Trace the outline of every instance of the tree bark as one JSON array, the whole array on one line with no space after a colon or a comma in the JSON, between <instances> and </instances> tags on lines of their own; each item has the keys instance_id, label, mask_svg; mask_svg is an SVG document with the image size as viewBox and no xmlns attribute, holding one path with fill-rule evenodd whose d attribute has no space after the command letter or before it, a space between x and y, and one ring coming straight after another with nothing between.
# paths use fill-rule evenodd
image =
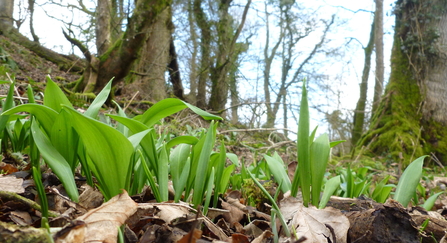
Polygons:
<instances>
[{"instance_id":1,"label":"tree bark","mask_svg":"<svg viewBox=\"0 0 447 243\"><path fill-rule=\"evenodd\" d=\"M170 46L169 51L169 57L170 61L168 65L169 76L169 80L171 83L173 87L173 93L176 97L180 99L185 100L184 94L184 90L181 78L180 71L177 54L174 43L174 40L171 34Z\"/></svg>"},{"instance_id":2,"label":"tree bark","mask_svg":"<svg viewBox=\"0 0 447 243\"><path fill-rule=\"evenodd\" d=\"M0 0L0 26L2 26L2 28L1 30L3 31L4 26L8 26L13 27L14 20L13 17L13 13L14 1L12 0Z\"/></svg>"},{"instance_id":3,"label":"tree bark","mask_svg":"<svg viewBox=\"0 0 447 243\"><path fill-rule=\"evenodd\" d=\"M198 40L196 29L194 25L194 17L195 15L193 11L193 3L188 0L188 16L190 35L190 40L192 44L191 58L188 63L190 71L189 74L189 86L190 91L188 97L187 96L188 101L192 104L197 104L198 82L197 78L198 76L198 71L197 58L199 49Z\"/></svg>"},{"instance_id":4,"label":"tree bark","mask_svg":"<svg viewBox=\"0 0 447 243\"><path fill-rule=\"evenodd\" d=\"M109 48L111 43L111 21L112 5L111 0L100 0L97 2L96 15L95 29L96 35L96 41L97 55L100 56L104 54Z\"/></svg>"},{"instance_id":5,"label":"tree bark","mask_svg":"<svg viewBox=\"0 0 447 243\"><path fill-rule=\"evenodd\" d=\"M34 27L34 12L35 0L29 0L28 3L28 7L30 14L29 27L30 25L30 31L33 38L33 41L39 43L39 38L35 32Z\"/></svg>"},{"instance_id":6,"label":"tree bark","mask_svg":"<svg viewBox=\"0 0 447 243\"><path fill-rule=\"evenodd\" d=\"M355 109L354 112L353 127L352 131L351 144L355 146L363 133L364 129L365 114L366 110L367 96L368 84L369 74L371 66L371 57L373 50L374 46L375 26L375 19L371 28L369 41L367 45L364 49L365 58L363 71L362 75L362 79L360 85L360 96Z\"/></svg>"},{"instance_id":7,"label":"tree bark","mask_svg":"<svg viewBox=\"0 0 447 243\"><path fill-rule=\"evenodd\" d=\"M209 78L209 71L211 60L210 56L211 50L211 26L205 14L201 5L202 1L198 0L194 0L193 5L193 9L195 20L200 30L200 48L201 58L198 73L198 83L197 90L196 105L201 108L206 108L206 93L207 81Z\"/></svg>"},{"instance_id":8,"label":"tree bark","mask_svg":"<svg viewBox=\"0 0 447 243\"><path fill-rule=\"evenodd\" d=\"M216 63L211 72L211 80L212 84L211 89L211 94L209 104L209 108L212 110L219 111L224 109L227 102L228 94L230 83L230 70L236 71L237 59L239 58L240 50L236 47L238 38L244 26L247 14L252 0L248 0L245 7L240 24L234 32L232 26L233 19L228 11L232 1L222 0L220 3L219 16L221 16L217 27L218 31L218 50Z\"/></svg>"},{"instance_id":9,"label":"tree bark","mask_svg":"<svg viewBox=\"0 0 447 243\"><path fill-rule=\"evenodd\" d=\"M132 83L125 86L126 93L140 91L139 94L140 99L156 102L161 100L167 97L167 92L165 78L165 74L169 61L169 54L171 39L172 26L169 25L171 18L171 12L170 7L166 7L156 18L156 20L148 30L147 37L141 52L140 57L136 63L130 78L134 80Z\"/></svg>"},{"instance_id":10,"label":"tree bark","mask_svg":"<svg viewBox=\"0 0 447 243\"><path fill-rule=\"evenodd\" d=\"M396 18L394 42L391 60L391 75L385 91L385 95L373 117L370 129L362 138L358 146L366 146L369 152L381 156L387 156L407 164L419 156L426 154L436 155L440 161L445 161L446 157L445 152L447 148L447 119L445 115L447 111L447 70L444 63L447 59L447 50L445 46L447 39L447 5L445 0L435 0L420 2L410 2L399 0L396 4Z\"/></svg>"},{"instance_id":11,"label":"tree bark","mask_svg":"<svg viewBox=\"0 0 447 243\"><path fill-rule=\"evenodd\" d=\"M376 4L375 16L374 19L375 23L375 27L374 31L375 33L375 37L374 44L375 42L376 61L375 84L373 102L372 111L372 115L376 111L382 95L383 90L384 76L384 67L383 34L383 0L375 0Z\"/></svg>"},{"instance_id":12,"label":"tree bark","mask_svg":"<svg viewBox=\"0 0 447 243\"><path fill-rule=\"evenodd\" d=\"M154 0L148 1L139 0L136 4L134 11L128 22L126 31L122 39L120 39L103 55L99 57L100 61L98 69L98 77L96 82L94 91L99 92L113 77L113 85L115 85L123 79L128 74L142 47L147 38L147 33L149 29L155 22L159 14L170 5L170 1L158 1Z\"/></svg>"}]
</instances>

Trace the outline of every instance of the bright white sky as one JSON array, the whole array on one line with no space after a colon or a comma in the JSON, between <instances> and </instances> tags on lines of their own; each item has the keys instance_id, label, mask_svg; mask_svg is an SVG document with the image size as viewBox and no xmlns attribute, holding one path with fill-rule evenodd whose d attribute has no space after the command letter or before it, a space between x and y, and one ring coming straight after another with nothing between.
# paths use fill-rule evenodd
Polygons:
<instances>
[{"instance_id":1,"label":"bright white sky","mask_svg":"<svg viewBox=\"0 0 447 243\"><path fill-rule=\"evenodd\" d=\"M327 100L319 100L323 103L332 103L329 105L335 109L339 109L345 112L352 111L355 107L359 94L359 86L363 66L364 54L361 45L366 46L368 39L374 10L375 6L373 0L362 1L356 0L316 0L306 2L306 4L320 7L318 13L322 16L329 16L334 14L347 21L345 26L338 27L337 32L329 36L335 44L345 43L347 38L355 38L360 42L352 41L346 50L346 56L344 61L350 60L349 64L341 62L328 66L324 66L319 70L328 75L328 81L331 86L338 87L340 91L340 97L338 102L336 97L328 97ZM58 52L71 52L71 46L65 39L62 34L62 24L46 16L40 7L36 6L35 19L34 25L36 33L40 38L41 43L50 48ZM385 0L384 3L385 56L385 67L386 77L390 70L389 65L389 59L392 43L392 34L394 22L394 17L391 13L394 0ZM26 6L27 0L16 0L15 13L15 19L19 16L17 4L18 3ZM314 118L313 125L325 126L320 117L313 115ZM29 25L26 21L21 28L21 33L28 33L29 29ZM370 82L368 98L372 100L373 81ZM373 80L374 70L374 57L373 55L370 79ZM49 14L64 14L59 10L54 10ZM295 122L289 122L291 129L296 130L296 126L291 125ZM278 127L282 127L282 121L278 119ZM262 4L262 1L255 1L255 3ZM243 74L247 76L250 74Z\"/></svg>"}]
</instances>

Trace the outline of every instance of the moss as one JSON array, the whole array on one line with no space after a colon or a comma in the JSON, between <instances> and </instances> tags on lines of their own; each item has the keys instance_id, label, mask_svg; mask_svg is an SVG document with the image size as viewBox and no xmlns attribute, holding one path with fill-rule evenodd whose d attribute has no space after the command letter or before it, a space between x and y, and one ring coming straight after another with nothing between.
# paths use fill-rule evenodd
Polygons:
<instances>
[{"instance_id":1,"label":"moss","mask_svg":"<svg viewBox=\"0 0 447 243\"><path fill-rule=\"evenodd\" d=\"M421 135L421 127L420 123L422 116L419 111L420 104L422 99L418 85L412 72L408 67L410 66L407 57L400 50L400 41L396 40L394 45L392 59L392 71L389 83L378 109L373 116L370 129L360 140L359 146L365 146L368 152L374 155L386 156L390 156L392 160L399 161L403 160L403 164L407 165L416 158L423 155L425 152L422 146L425 142Z\"/></svg>"},{"instance_id":2,"label":"moss","mask_svg":"<svg viewBox=\"0 0 447 243\"><path fill-rule=\"evenodd\" d=\"M430 117L424 117L421 111L423 102L425 98L420 89L420 85L424 85L425 76L428 66L433 64L439 57L439 53L435 52L433 48L439 37L436 31L439 27L436 23L438 18L446 9L444 5L446 1L440 1L442 8L435 3L420 1L397 1L396 6L396 23L394 44L392 53L391 64L392 71L386 91L378 109L373 116L370 129L362 138L356 150L358 154L360 146L365 146L361 151L366 151L371 155L387 157L394 161L402 162L405 166L418 157L427 154L435 155L440 161L446 161L447 141L447 131L445 125L435 121Z\"/></svg>"}]
</instances>

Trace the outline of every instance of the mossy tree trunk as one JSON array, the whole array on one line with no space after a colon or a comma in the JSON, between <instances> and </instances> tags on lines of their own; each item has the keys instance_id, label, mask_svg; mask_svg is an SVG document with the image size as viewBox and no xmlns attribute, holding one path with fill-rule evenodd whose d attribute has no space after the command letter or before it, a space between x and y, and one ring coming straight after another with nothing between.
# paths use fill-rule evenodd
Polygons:
<instances>
[{"instance_id":1,"label":"mossy tree trunk","mask_svg":"<svg viewBox=\"0 0 447 243\"><path fill-rule=\"evenodd\" d=\"M139 59L135 63L129 76L131 82L123 88L125 92L131 94L139 91L138 100L147 100L155 102L159 101L167 97L167 93L165 75L169 61L170 43L172 28L171 20L172 16L170 7L166 7L158 16L157 19L148 31L147 38L144 43Z\"/></svg>"},{"instance_id":2,"label":"mossy tree trunk","mask_svg":"<svg viewBox=\"0 0 447 243\"><path fill-rule=\"evenodd\" d=\"M399 0L396 4L396 20L394 42L391 60L391 75L383 97L373 117L369 131L363 136L359 144L374 155L385 156L390 156L394 159L407 164L419 156L426 154L432 154L445 163L447 147L447 70L445 66L447 55L447 49L444 45L447 41L447 0L418 1L414 2Z\"/></svg>"}]
</instances>

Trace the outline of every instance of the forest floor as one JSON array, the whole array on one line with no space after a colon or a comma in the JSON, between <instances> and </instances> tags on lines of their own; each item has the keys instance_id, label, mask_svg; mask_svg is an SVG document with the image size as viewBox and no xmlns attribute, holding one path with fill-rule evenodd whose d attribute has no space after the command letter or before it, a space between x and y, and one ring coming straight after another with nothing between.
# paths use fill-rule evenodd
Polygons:
<instances>
[{"instance_id":1,"label":"forest floor","mask_svg":"<svg viewBox=\"0 0 447 243\"><path fill-rule=\"evenodd\" d=\"M183 202L177 203L171 201L160 203L155 201L151 190L147 186L141 194L129 196L126 191L104 203L104 199L99 190L88 185L80 174L76 177L80 198L77 204L68 199L60 180L47 168L42 166L43 172L42 178L47 195L50 210L49 221L53 239L57 242L117 242L118 227L124 224L122 237L125 242L257 242L344 242L447 242L444 238L447 230L447 200L444 195L438 198L432 211L427 211L418 206L405 208L391 198L385 203L377 203L367 197L351 198L332 197L325 209L318 209L312 206L304 207L301 199L282 194L278 204L289 230L282 227L279 219L272 220L271 204L261 193L253 194L248 199L244 190L229 190L219 200L218 207L209 209L207 215L202 215L201 210ZM52 242L46 230L41 227L42 219L41 209L26 154L21 155L21 160L16 158L8 152L4 152L0 166L0 242ZM0 35L0 66L12 68L11 78L15 78L19 96L23 95L29 83L34 87L37 99L44 87L47 74L62 85L76 81L81 75L60 70L55 64L40 58L29 50L8 41ZM292 142L277 147L269 138L269 133L243 132L231 140L226 149L238 156L241 161L261 161L260 153L275 147L287 163L294 161L294 149L297 145ZM434 182L425 184L426 193L440 187L444 190L447 183L447 178L440 176ZM180 129L188 125L198 128L205 122L197 118L192 119L183 119ZM352 162L334 158L330 170L334 171L338 165ZM381 170L373 172L377 175L389 173L389 168ZM278 186L274 183L270 191L276 192ZM129 97L116 97L128 102ZM229 126L220 129L234 129ZM248 204L256 200L257 204ZM384 158L376 158L377 162ZM7 93L1 89L1 94Z\"/></svg>"}]
</instances>

